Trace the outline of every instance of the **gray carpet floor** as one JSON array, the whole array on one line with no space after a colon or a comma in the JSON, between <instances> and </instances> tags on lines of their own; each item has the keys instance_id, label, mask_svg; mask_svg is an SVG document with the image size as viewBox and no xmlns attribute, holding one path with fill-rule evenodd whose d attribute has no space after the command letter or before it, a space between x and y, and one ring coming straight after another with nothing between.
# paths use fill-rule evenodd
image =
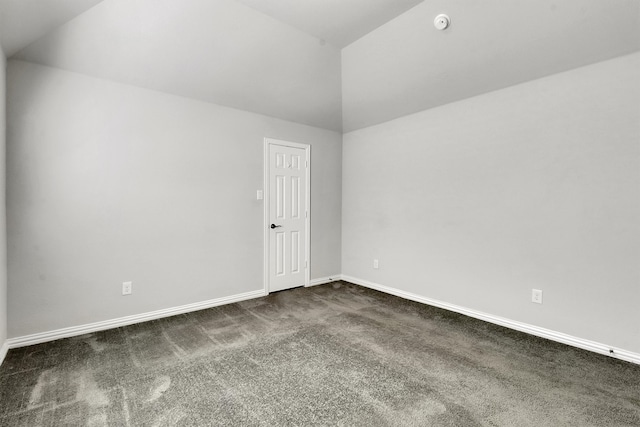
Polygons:
<instances>
[{"instance_id":1,"label":"gray carpet floor","mask_svg":"<svg viewBox=\"0 0 640 427\"><path fill-rule=\"evenodd\" d=\"M541 339L439 309L345 283L336 283L316 287L295 289L252 300L178 316L9 351L0 371L0 426L196 426L217 425L240 426L310 426L315 425L378 426L640 426L640 366Z\"/></svg>"}]
</instances>

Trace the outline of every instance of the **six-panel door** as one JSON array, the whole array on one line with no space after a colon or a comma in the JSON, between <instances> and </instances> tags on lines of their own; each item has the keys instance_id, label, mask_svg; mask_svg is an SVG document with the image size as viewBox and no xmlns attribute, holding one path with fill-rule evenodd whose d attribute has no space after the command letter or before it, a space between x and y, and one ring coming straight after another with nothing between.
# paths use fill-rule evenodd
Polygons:
<instances>
[{"instance_id":1,"label":"six-panel door","mask_svg":"<svg viewBox=\"0 0 640 427\"><path fill-rule=\"evenodd\" d=\"M269 251L269 292L305 285L306 253L306 204L307 192L306 154L305 149L269 144L269 216L270 222Z\"/></svg>"}]
</instances>

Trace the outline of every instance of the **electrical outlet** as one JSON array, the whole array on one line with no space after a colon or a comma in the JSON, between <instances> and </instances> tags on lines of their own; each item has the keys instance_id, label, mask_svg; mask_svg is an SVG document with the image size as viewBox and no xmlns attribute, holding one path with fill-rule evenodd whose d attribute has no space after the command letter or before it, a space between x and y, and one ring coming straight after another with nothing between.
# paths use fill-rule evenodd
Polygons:
<instances>
[{"instance_id":1,"label":"electrical outlet","mask_svg":"<svg viewBox=\"0 0 640 427\"><path fill-rule=\"evenodd\" d=\"M542 290L534 289L532 289L532 302L540 304L542 304L543 300L543 295Z\"/></svg>"},{"instance_id":2,"label":"electrical outlet","mask_svg":"<svg viewBox=\"0 0 640 427\"><path fill-rule=\"evenodd\" d=\"M132 292L132 282L130 281L126 282L123 282L122 285L122 295L130 295Z\"/></svg>"},{"instance_id":3,"label":"electrical outlet","mask_svg":"<svg viewBox=\"0 0 640 427\"><path fill-rule=\"evenodd\" d=\"M379 267L379 261L378 259L374 259L373 262L373 267L374 269L378 269Z\"/></svg>"}]
</instances>

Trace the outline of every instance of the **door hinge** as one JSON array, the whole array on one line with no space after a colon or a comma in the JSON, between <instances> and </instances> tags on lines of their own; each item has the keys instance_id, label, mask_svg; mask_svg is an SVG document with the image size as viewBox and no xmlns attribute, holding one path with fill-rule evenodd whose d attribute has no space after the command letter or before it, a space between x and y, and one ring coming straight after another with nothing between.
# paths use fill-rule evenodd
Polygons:
<instances>
[{"instance_id":1,"label":"door hinge","mask_svg":"<svg viewBox=\"0 0 640 427\"><path fill-rule=\"evenodd\" d=\"M305 161L305 168L308 168L308 161Z\"/></svg>"},{"instance_id":2,"label":"door hinge","mask_svg":"<svg viewBox=\"0 0 640 427\"><path fill-rule=\"evenodd\" d=\"M308 211L305 211L305 218L308 218Z\"/></svg>"},{"instance_id":3,"label":"door hinge","mask_svg":"<svg viewBox=\"0 0 640 427\"><path fill-rule=\"evenodd\" d=\"M305 261L305 268L308 268L308 261Z\"/></svg>"}]
</instances>

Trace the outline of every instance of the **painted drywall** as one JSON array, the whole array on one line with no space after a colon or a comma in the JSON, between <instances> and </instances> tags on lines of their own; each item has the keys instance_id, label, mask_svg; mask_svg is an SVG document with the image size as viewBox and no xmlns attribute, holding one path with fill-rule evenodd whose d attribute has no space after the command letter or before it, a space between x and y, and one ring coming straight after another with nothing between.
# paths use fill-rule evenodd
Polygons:
<instances>
[{"instance_id":1,"label":"painted drywall","mask_svg":"<svg viewBox=\"0 0 640 427\"><path fill-rule=\"evenodd\" d=\"M264 136L312 145L311 254L311 279L340 274L341 153L341 134L180 97L111 82L12 59L8 67L8 170L7 185L9 265L9 337L12 338L249 292L263 288L263 202L256 199L256 190L263 188L263 158ZM121 282L133 280L133 295L121 296Z\"/></svg>"},{"instance_id":2,"label":"painted drywall","mask_svg":"<svg viewBox=\"0 0 640 427\"><path fill-rule=\"evenodd\" d=\"M7 338L7 261L6 220L5 197L5 180L6 172L5 151L6 143L5 139L6 131L6 58L0 46L0 364L2 360L2 350Z\"/></svg>"},{"instance_id":3,"label":"painted drywall","mask_svg":"<svg viewBox=\"0 0 640 427\"><path fill-rule=\"evenodd\" d=\"M83 14L65 24L16 54L15 58L128 84L188 97L305 124L341 131L341 85L340 50L318 39L233 0L104 0Z\"/></svg>"},{"instance_id":4,"label":"painted drywall","mask_svg":"<svg viewBox=\"0 0 640 427\"><path fill-rule=\"evenodd\" d=\"M343 274L429 298L605 344L640 354L640 263L640 53L635 53L439 107L343 135ZM531 303L532 288L543 290L543 305ZM379 259L379 269L373 269L373 259Z\"/></svg>"},{"instance_id":5,"label":"painted drywall","mask_svg":"<svg viewBox=\"0 0 640 427\"><path fill-rule=\"evenodd\" d=\"M516 0L512 1L496 0L431 0L425 1L346 47L342 52L343 128L346 132L377 124L437 106L636 51L640 48L640 3L636 0ZM438 31L432 23L439 13L448 13L452 25L445 31Z\"/></svg>"}]
</instances>

